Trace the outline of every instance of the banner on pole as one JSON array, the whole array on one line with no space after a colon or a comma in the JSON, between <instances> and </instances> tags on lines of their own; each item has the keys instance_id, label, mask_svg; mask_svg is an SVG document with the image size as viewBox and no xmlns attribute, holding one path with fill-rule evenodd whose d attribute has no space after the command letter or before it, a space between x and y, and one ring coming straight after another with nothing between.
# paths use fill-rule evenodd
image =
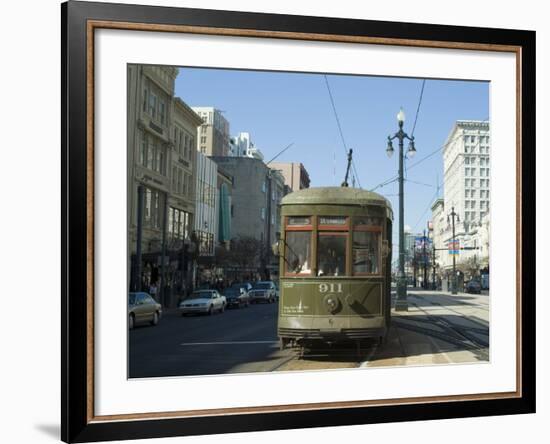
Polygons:
<instances>
[{"instance_id":1,"label":"banner on pole","mask_svg":"<svg viewBox=\"0 0 550 444\"><path fill-rule=\"evenodd\" d=\"M448 251L450 255L458 255L460 250L460 241L457 239L455 239L448 242Z\"/></svg>"}]
</instances>

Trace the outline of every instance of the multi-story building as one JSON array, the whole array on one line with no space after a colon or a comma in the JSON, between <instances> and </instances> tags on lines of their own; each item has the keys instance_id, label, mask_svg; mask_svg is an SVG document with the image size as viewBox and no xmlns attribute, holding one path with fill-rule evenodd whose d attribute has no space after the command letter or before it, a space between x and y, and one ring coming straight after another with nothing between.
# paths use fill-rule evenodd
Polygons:
<instances>
[{"instance_id":1,"label":"multi-story building","mask_svg":"<svg viewBox=\"0 0 550 444\"><path fill-rule=\"evenodd\" d=\"M127 152L128 168L127 178L128 194L127 216L128 224L128 263L131 264L128 279L131 288L148 288L152 283L161 284L161 254L164 246L164 222L166 221L168 197L171 193L170 162L171 149L172 107L175 79L178 72L177 68L160 66L128 65L127 71L128 81L128 95L127 132L128 148ZM141 229L138 234L138 219ZM141 240L138 247L138 236ZM138 252L141 260L137 260Z\"/></svg>"},{"instance_id":2,"label":"multi-story building","mask_svg":"<svg viewBox=\"0 0 550 444\"><path fill-rule=\"evenodd\" d=\"M173 117L171 134L172 138L172 148L169 153L170 177L170 193L168 197L168 210L166 254L169 258L168 275L171 287L175 291L180 291L183 286L187 287L192 283L193 269L193 264L190 258L190 249L194 248L191 244L194 225L196 176L196 146L197 128L203 120L181 99L176 97L173 101Z\"/></svg>"},{"instance_id":3,"label":"multi-story building","mask_svg":"<svg viewBox=\"0 0 550 444\"><path fill-rule=\"evenodd\" d=\"M257 148L251 140L250 134L247 132L240 132L237 136L233 137L230 142L230 155L236 157L250 157L255 158L260 160L264 160L264 157L262 153L259 148Z\"/></svg>"},{"instance_id":4,"label":"multi-story building","mask_svg":"<svg viewBox=\"0 0 550 444\"><path fill-rule=\"evenodd\" d=\"M198 256L213 256L215 251L218 223L217 217L218 213L217 208L217 177L218 175L217 164L204 154L197 152L196 157L195 208L195 220L194 227L198 245Z\"/></svg>"},{"instance_id":5,"label":"multi-story building","mask_svg":"<svg viewBox=\"0 0 550 444\"><path fill-rule=\"evenodd\" d=\"M226 172L233 177L233 187L230 211L231 217L231 238L251 237L259 241L261 249L257 266L261 273L265 273L265 268L269 269L271 264L271 246L277 239L277 234L280 230L280 212L279 205L285 191L283 176L278 172L271 169L258 159L250 157L241 157L222 156L210 158L215 162Z\"/></svg>"},{"instance_id":6,"label":"multi-story building","mask_svg":"<svg viewBox=\"0 0 550 444\"><path fill-rule=\"evenodd\" d=\"M197 143L197 150L203 154L210 156L227 156L230 152L230 132L229 123L220 110L213 107L193 107L193 110L201 117L202 121L199 131Z\"/></svg>"},{"instance_id":7,"label":"multi-story building","mask_svg":"<svg viewBox=\"0 0 550 444\"><path fill-rule=\"evenodd\" d=\"M431 208L432 214L431 220L432 224L433 245L436 247L435 256L435 262L441 266L445 265L448 258L448 252L440 249L447 247L447 237L446 232L448 228L447 218L444 209L444 200L441 198L436 199Z\"/></svg>"},{"instance_id":8,"label":"multi-story building","mask_svg":"<svg viewBox=\"0 0 550 444\"><path fill-rule=\"evenodd\" d=\"M460 216L466 232L470 224L479 223L485 213L489 213L490 203L490 146L489 123L485 121L469 121L461 120L456 122L445 142L443 154L444 168L444 201L445 207L449 212L453 206Z\"/></svg>"},{"instance_id":9,"label":"multi-story building","mask_svg":"<svg viewBox=\"0 0 550 444\"><path fill-rule=\"evenodd\" d=\"M473 272L463 271L478 269L488 262L490 214L490 127L487 121L458 120L454 125L445 143L443 152L444 172L444 198L436 200L432 207L432 220L434 228L434 237L436 248L445 248L453 237L451 211L455 211L455 239L459 242L460 251L454 258L462 278L469 278ZM436 252L436 261L440 267L441 275L445 275L452 269L454 256L445 251Z\"/></svg>"},{"instance_id":10,"label":"multi-story building","mask_svg":"<svg viewBox=\"0 0 550 444\"><path fill-rule=\"evenodd\" d=\"M231 210L232 200L233 178L230 174L223 170L223 168L218 165L217 170L217 211L217 234L216 239L219 244L227 249L230 249L231 231Z\"/></svg>"},{"instance_id":11,"label":"multi-story building","mask_svg":"<svg viewBox=\"0 0 550 444\"><path fill-rule=\"evenodd\" d=\"M294 163L276 162L271 162L269 165L271 169L279 170L283 176L286 184L292 192L300 189L309 188L310 184L310 180L309 175L303 164L295 162Z\"/></svg>"}]
</instances>

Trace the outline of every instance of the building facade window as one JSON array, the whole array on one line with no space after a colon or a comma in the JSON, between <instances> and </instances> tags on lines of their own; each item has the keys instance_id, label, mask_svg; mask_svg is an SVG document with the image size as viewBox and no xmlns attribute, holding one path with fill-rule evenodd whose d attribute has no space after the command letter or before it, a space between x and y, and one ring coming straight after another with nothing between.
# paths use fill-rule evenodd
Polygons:
<instances>
[{"instance_id":1,"label":"building facade window","mask_svg":"<svg viewBox=\"0 0 550 444\"><path fill-rule=\"evenodd\" d=\"M191 226L191 214L182 210L170 206L168 217L168 228L167 226L168 236L169 240L180 240L189 239L190 232Z\"/></svg>"},{"instance_id":2,"label":"building facade window","mask_svg":"<svg viewBox=\"0 0 550 444\"><path fill-rule=\"evenodd\" d=\"M148 113L154 120L156 117L157 101L157 97L154 93L150 92L149 95Z\"/></svg>"},{"instance_id":3,"label":"building facade window","mask_svg":"<svg viewBox=\"0 0 550 444\"><path fill-rule=\"evenodd\" d=\"M139 156L139 164L162 175L166 175L166 150L162 143L158 143L155 137L150 136L143 132Z\"/></svg>"},{"instance_id":4,"label":"building facade window","mask_svg":"<svg viewBox=\"0 0 550 444\"><path fill-rule=\"evenodd\" d=\"M159 229L161 228L162 218L162 209L164 206L163 195L160 191L148 188L145 188L144 197L144 226L148 228Z\"/></svg>"},{"instance_id":5,"label":"building facade window","mask_svg":"<svg viewBox=\"0 0 550 444\"><path fill-rule=\"evenodd\" d=\"M166 122L166 106L165 102L161 100L159 106L159 111L160 123L164 125Z\"/></svg>"}]
</instances>

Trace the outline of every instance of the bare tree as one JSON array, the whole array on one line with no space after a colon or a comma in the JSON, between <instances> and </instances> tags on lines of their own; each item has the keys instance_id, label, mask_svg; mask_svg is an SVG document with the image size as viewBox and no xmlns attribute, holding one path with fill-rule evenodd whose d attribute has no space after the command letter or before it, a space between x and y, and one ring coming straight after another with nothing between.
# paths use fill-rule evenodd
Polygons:
<instances>
[{"instance_id":1,"label":"bare tree","mask_svg":"<svg viewBox=\"0 0 550 444\"><path fill-rule=\"evenodd\" d=\"M259 240L252 237L243 236L232 239L229 254L231 262L232 260L233 265L245 270L252 268L256 268L258 265L258 261L262 248L261 242Z\"/></svg>"},{"instance_id":2,"label":"bare tree","mask_svg":"<svg viewBox=\"0 0 550 444\"><path fill-rule=\"evenodd\" d=\"M465 260L457 265L457 269L461 271L464 275L468 276L471 278L476 276L478 272L479 268L479 264L475 256L474 257L470 257Z\"/></svg>"}]
</instances>

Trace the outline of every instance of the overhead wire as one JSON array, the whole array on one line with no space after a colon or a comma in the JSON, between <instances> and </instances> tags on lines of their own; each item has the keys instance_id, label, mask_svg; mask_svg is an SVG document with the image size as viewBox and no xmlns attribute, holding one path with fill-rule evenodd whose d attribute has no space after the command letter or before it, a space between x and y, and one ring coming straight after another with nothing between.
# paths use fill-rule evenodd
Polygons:
<instances>
[{"instance_id":1,"label":"overhead wire","mask_svg":"<svg viewBox=\"0 0 550 444\"><path fill-rule=\"evenodd\" d=\"M423 79L418 103L416 111L415 116L413 127L411 133L411 137L414 138L414 134L417 123L423 96L426 80L427 79ZM407 165L407 157L405 157L404 168L404 177L407 178L407 174L408 170Z\"/></svg>"},{"instance_id":2,"label":"overhead wire","mask_svg":"<svg viewBox=\"0 0 550 444\"><path fill-rule=\"evenodd\" d=\"M346 143L338 114L336 108L334 100L328 79L326 75L324 75L325 82L329 96L335 118L341 139L342 141L346 156L348 155L349 151ZM356 169L354 159L352 159L352 164L353 174L360 188L362 188L360 182Z\"/></svg>"}]
</instances>

